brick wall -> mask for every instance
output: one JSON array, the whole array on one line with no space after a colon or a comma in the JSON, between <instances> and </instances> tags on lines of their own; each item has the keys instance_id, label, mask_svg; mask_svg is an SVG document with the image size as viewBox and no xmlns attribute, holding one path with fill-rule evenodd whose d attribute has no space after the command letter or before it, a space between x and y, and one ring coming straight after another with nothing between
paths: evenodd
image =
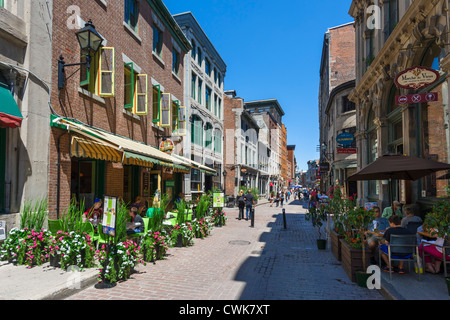
<instances>
[{"instance_id":1,"label":"brick wall","mask_svg":"<svg viewBox=\"0 0 450 320\"><path fill-rule=\"evenodd\" d=\"M224 128L225 132L224 139L224 166L227 173L225 180L225 189L226 195L234 195L235 189L235 179L238 178L238 174L237 169L233 167L236 163L236 138L235 140L234 135L236 128L236 113L231 110L234 109L239 109L243 108L243 100L240 98L231 98L225 95L223 103L224 109Z\"/></svg>"},{"instance_id":2,"label":"brick wall","mask_svg":"<svg viewBox=\"0 0 450 320\"><path fill-rule=\"evenodd\" d=\"M355 29L352 23L343 26L330 29L330 55L329 59L330 63L330 83L331 87L330 90L339 85L348 81L354 80L356 76L355 69Z\"/></svg>"},{"instance_id":3,"label":"brick wall","mask_svg":"<svg viewBox=\"0 0 450 320\"><path fill-rule=\"evenodd\" d=\"M154 146L158 146L158 140L155 135L171 135L171 129L167 128L163 133L152 126L152 106L153 102L151 77L164 87L164 92L173 94L184 105L183 96L183 77L176 78L172 73L172 37L168 26L166 26L163 39L162 59L163 63L152 55L153 45L153 20L150 6L147 1L140 1L138 28L138 38L124 26L124 2L120 0L108 0L105 7L100 1L84 0L74 0L69 3L62 1L56 1L53 5L53 57L52 106L59 115L74 118L93 126ZM61 93L61 102L60 106L57 85L57 61L62 54L66 63L75 63L80 62L80 48L75 34L76 30L68 28L74 21L75 12L67 9L80 8L80 16L85 21L91 19L96 29L107 41L106 46L115 48L115 97L102 99L89 97L79 92L80 73L76 72L66 83L65 89ZM124 64L123 53L141 68L141 73L148 74L148 116L134 117L124 113ZM66 133L61 140L61 206L67 205L70 198L70 158L69 153L70 135ZM55 212L56 204L56 188L55 183L57 154L56 153L56 140L62 131L58 129L52 129L50 145L50 165L49 210L51 214ZM123 174L107 165L105 174L112 179L114 185L106 186L105 193L110 188L121 195L124 189L115 184L123 183ZM180 64L179 74L183 75L184 51L180 56ZM78 67L67 67L66 72L66 77L76 71Z\"/></svg>"}]
</instances>

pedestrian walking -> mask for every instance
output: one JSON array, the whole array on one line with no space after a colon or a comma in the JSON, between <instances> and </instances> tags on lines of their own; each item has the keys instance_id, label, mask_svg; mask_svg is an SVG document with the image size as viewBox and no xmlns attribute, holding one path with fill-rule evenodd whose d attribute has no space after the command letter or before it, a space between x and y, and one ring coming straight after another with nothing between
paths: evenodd
<instances>
[{"instance_id":1,"label":"pedestrian walking","mask_svg":"<svg viewBox=\"0 0 450 320\"><path fill-rule=\"evenodd\" d=\"M274 206L273 205L274 200L275 198L273 190L270 194L269 198L270 202L270 207Z\"/></svg>"},{"instance_id":2,"label":"pedestrian walking","mask_svg":"<svg viewBox=\"0 0 450 320\"><path fill-rule=\"evenodd\" d=\"M251 195L251 190L249 189L247 194L244 196L246 209L246 220L248 220L250 215L250 220L251 218L251 213L254 202L254 198L252 194Z\"/></svg>"},{"instance_id":3,"label":"pedestrian walking","mask_svg":"<svg viewBox=\"0 0 450 320\"><path fill-rule=\"evenodd\" d=\"M284 198L285 196L284 191L281 191L280 198L280 202L282 208L283 206Z\"/></svg>"},{"instance_id":4,"label":"pedestrian walking","mask_svg":"<svg viewBox=\"0 0 450 320\"><path fill-rule=\"evenodd\" d=\"M244 191L240 189L237 199L239 211L238 220L240 220L244 218L244 210L245 206Z\"/></svg>"},{"instance_id":5,"label":"pedestrian walking","mask_svg":"<svg viewBox=\"0 0 450 320\"><path fill-rule=\"evenodd\" d=\"M276 207L280 206L279 205L280 197L278 192L275 197L275 200L274 200L276 204Z\"/></svg>"}]
</instances>

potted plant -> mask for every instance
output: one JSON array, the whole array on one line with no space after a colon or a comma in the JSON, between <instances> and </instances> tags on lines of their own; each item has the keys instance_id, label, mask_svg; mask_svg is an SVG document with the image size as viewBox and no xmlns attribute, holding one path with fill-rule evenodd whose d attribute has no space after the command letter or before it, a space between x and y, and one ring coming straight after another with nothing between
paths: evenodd
<instances>
[{"instance_id":1,"label":"potted plant","mask_svg":"<svg viewBox=\"0 0 450 320\"><path fill-rule=\"evenodd\" d=\"M204 218L202 219L196 219L193 223L192 225L195 235L196 238L204 238L209 235L210 231L211 231L211 227L207 220Z\"/></svg>"},{"instance_id":2,"label":"potted plant","mask_svg":"<svg viewBox=\"0 0 450 320\"><path fill-rule=\"evenodd\" d=\"M49 260L49 241L51 233L42 228L40 231L31 230L26 227L22 229L16 228L11 229L8 235L8 237L1 246L0 255L0 260L7 260L18 265L24 265L30 268L36 265L41 265Z\"/></svg>"},{"instance_id":3,"label":"potted plant","mask_svg":"<svg viewBox=\"0 0 450 320\"><path fill-rule=\"evenodd\" d=\"M327 220L328 205L324 203L319 203L318 202L317 207L310 207L305 217L306 221L311 221L313 225L313 227L317 228L318 233L317 246L319 250L325 250L326 248L326 239L322 239L322 234L321 229L325 220Z\"/></svg>"},{"instance_id":4,"label":"potted plant","mask_svg":"<svg viewBox=\"0 0 450 320\"><path fill-rule=\"evenodd\" d=\"M141 253L141 248L135 242L127 239L126 228L126 222L129 215L126 205L122 200L119 200L116 214L115 233L114 237L107 235L108 242L102 245L101 249L96 251L96 258L98 259L100 267L99 268L98 282L103 288L115 285L116 281L128 279L136 265L143 262L139 257Z\"/></svg>"},{"instance_id":5,"label":"potted plant","mask_svg":"<svg viewBox=\"0 0 450 320\"><path fill-rule=\"evenodd\" d=\"M227 219L226 213L221 209L223 208L218 208L218 209L213 215L214 225L218 227L220 227L225 226Z\"/></svg>"},{"instance_id":6,"label":"potted plant","mask_svg":"<svg viewBox=\"0 0 450 320\"><path fill-rule=\"evenodd\" d=\"M356 206L356 195L349 197L344 197L339 186L331 189L328 193L329 199L329 212L331 217L332 225L330 229L330 236L331 250L333 254L338 261L341 261L341 243L340 239L343 239L345 234L345 229L344 225L345 221L345 214L350 210Z\"/></svg>"},{"instance_id":7,"label":"potted plant","mask_svg":"<svg viewBox=\"0 0 450 320\"><path fill-rule=\"evenodd\" d=\"M439 200L433 207L431 212L425 216L424 226L430 231L431 235L435 235L437 237L447 239L450 233L450 201L446 200ZM450 277L446 277L446 282L450 296Z\"/></svg>"},{"instance_id":8,"label":"potted plant","mask_svg":"<svg viewBox=\"0 0 450 320\"><path fill-rule=\"evenodd\" d=\"M364 240L364 233L368 225L373 222L375 215L374 210L366 210L360 207L356 207L349 210L345 216L345 222L344 222L346 233L344 239L341 239L342 249L342 266L349 277L353 282L357 282L357 277L361 277L365 279L372 274L366 274L366 270L369 263L368 260L369 256L366 252ZM359 282L365 285L365 281L363 280Z\"/></svg>"},{"instance_id":9,"label":"potted plant","mask_svg":"<svg viewBox=\"0 0 450 320\"><path fill-rule=\"evenodd\" d=\"M192 225L190 222L183 222L185 223L175 225L172 230L171 236L172 240L172 244L177 247L189 246L193 245L193 239L195 235Z\"/></svg>"},{"instance_id":10,"label":"potted plant","mask_svg":"<svg viewBox=\"0 0 450 320\"><path fill-rule=\"evenodd\" d=\"M76 231L66 232L58 231L56 235L50 236L50 243L49 248L50 256L55 258L51 258L51 266L59 266L65 271L70 265L75 265L82 269L94 267L94 262L95 250L90 235Z\"/></svg>"},{"instance_id":11,"label":"potted plant","mask_svg":"<svg viewBox=\"0 0 450 320\"><path fill-rule=\"evenodd\" d=\"M143 256L143 260L146 262L153 262L164 258L164 256L168 250L170 242L170 238L164 229L160 231L150 231L145 234L142 239L140 244L142 248Z\"/></svg>"}]
</instances>

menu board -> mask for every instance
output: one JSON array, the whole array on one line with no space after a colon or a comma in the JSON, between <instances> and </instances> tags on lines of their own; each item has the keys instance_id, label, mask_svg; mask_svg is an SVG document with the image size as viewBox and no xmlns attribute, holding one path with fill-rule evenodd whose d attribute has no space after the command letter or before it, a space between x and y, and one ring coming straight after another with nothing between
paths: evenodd
<instances>
[{"instance_id":1,"label":"menu board","mask_svg":"<svg viewBox=\"0 0 450 320\"><path fill-rule=\"evenodd\" d=\"M213 193L213 208L223 208L224 206L224 193Z\"/></svg>"},{"instance_id":2,"label":"menu board","mask_svg":"<svg viewBox=\"0 0 450 320\"><path fill-rule=\"evenodd\" d=\"M103 217L102 222L103 233L114 237L115 235L115 225L116 221L117 205L117 197L105 196L104 199Z\"/></svg>"}]
</instances>

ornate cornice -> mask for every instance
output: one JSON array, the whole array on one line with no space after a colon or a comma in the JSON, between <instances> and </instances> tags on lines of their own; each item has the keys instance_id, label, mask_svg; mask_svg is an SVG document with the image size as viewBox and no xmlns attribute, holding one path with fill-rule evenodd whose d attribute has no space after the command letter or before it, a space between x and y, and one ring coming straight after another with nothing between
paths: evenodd
<instances>
[{"instance_id":1,"label":"ornate cornice","mask_svg":"<svg viewBox=\"0 0 450 320\"><path fill-rule=\"evenodd\" d=\"M393 74L400 68L403 63L413 51L405 52L403 46L411 37L418 24L423 22L440 0L416 0L410 6L389 37L362 78L349 96L349 99L353 101L364 100L364 94L381 78L386 79L387 76L392 78ZM358 5L360 6L365 1L353 1L351 8L350 15L354 16L357 12Z\"/></svg>"}]
</instances>

